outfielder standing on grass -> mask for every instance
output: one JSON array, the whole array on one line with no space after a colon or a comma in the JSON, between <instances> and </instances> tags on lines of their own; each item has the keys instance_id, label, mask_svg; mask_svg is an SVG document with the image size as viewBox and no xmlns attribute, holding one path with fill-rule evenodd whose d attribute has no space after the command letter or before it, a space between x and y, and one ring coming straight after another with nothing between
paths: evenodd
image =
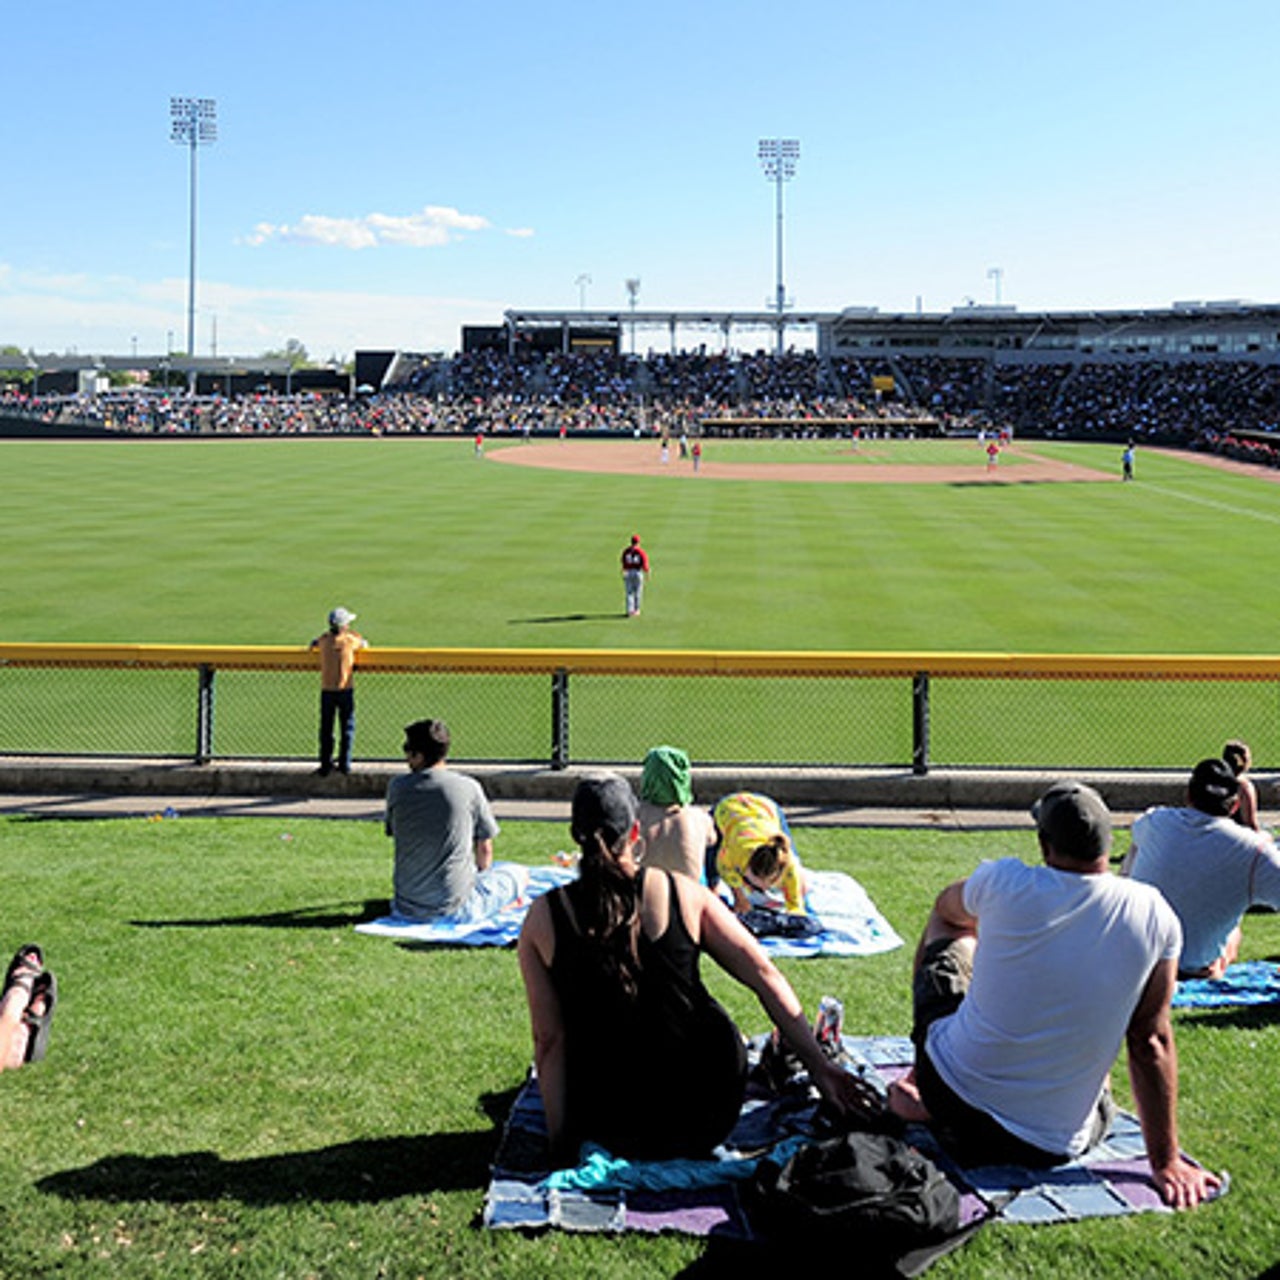
<instances>
[{"instance_id":1,"label":"outfielder standing on grass","mask_svg":"<svg viewBox=\"0 0 1280 1280\"><path fill-rule=\"evenodd\" d=\"M640 612L645 578L650 574L650 563L646 552L640 545L640 538L638 534L633 534L628 545L621 554L621 563L625 589L627 617L637 616Z\"/></svg>"}]
</instances>

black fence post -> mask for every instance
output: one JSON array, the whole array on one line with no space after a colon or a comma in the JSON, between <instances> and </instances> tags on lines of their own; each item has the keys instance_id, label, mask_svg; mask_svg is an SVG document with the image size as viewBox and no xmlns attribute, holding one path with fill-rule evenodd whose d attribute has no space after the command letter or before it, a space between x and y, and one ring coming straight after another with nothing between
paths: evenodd
<instances>
[{"instance_id":1,"label":"black fence post","mask_svg":"<svg viewBox=\"0 0 1280 1280\"><path fill-rule=\"evenodd\" d=\"M569 710L569 673L565 668L559 668L552 675L552 736L551 769L556 770L565 770L569 763L569 739L570 733Z\"/></svg>"},{"instance_id":2,"label":"black fence post","mask_svg":"<svg viewBox=\"0 0 1280 1280\"><path fill-rule=\"evenodd\" d=\"M199 670L196 758L195 762L202 765L210 763L213 753L215 690L215 669L207 664L201 664Z\"/></svg>"},{"instance_id":3,"label":"black fence post","mask_svg":"<svg viewBox=\"0 0 1280 1280\"><path fill-rule=\"evenodd\" d=\"M917 672L913 678L912 696L913 714L913 754L912 763L913 773L917 775L927 774L929 769L929 743L930 725L929 676L927 672Z\"/></svg>"}]
</instances>

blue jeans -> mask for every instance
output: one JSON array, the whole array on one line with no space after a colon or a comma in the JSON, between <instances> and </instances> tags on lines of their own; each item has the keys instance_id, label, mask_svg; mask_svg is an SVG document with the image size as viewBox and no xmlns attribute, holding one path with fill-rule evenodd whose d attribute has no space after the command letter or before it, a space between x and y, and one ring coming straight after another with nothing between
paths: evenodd
<instances>
[{"instance_id":1,"label":"blue jeans","mask_svg":"<svg viewBox=\"0 0 1280 1280\"><path fill-rule=\"evenodd\" d=\"M339 723L339 744L338 767L342 772L349 772L351 765L351 755L355 726L354 691L350 688L343 690L321 690L319 742L319 765L322 772L328 772L333 768L334 745L334 719Z\"/></svg>"}]
</instances>

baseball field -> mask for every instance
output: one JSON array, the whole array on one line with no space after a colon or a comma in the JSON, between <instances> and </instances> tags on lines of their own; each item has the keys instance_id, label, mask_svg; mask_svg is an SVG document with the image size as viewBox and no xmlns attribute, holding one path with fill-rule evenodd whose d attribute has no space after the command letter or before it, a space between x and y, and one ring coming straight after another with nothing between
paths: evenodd
<instances>
[{"instance_id":1,"label":"baseball field","mask_svg":"<svg viewBox=\"0 0 1280 1280\"><path fill-rule=\"evenodd\" d=\"M575 468L506 464L499 455L554 456L555 442L473 452L469 439L4 443L5 638L13 640L303 644L343 602L375 644L1266 652L1270 625L1266 575L1280 518L1280 491L1270 479L1140 450L1136 482L1121 485L1115 447L1016 445L990 477L975 443L928 445L708 444L703 471L618 444ZM59 977L60 1002L47 1062L2 1076L0 1276L544 1278L757 1275L759 1257L683 1236L494 1233L475 1225L498 1131L532 1054L518 967L510 951L406 947L354 934L352 924L385 908L390 848L378 822L279 817L84 821L22 815L0 818L5 945L37 938ZM1254 1277L1277 1260L1278 1019L1264 1007L1178 1013L1182 1144L1233 1181L1226 1199L1186 1214L1096 1218L1064 1227L992 1226L929 1273L943 1280ZM1030 832L805 828L796 832L807 866L854 873L904 938L914 938L938 889L990 856L1036 856ZM911 946L867 958L782 962L807 1009L838 993L850 1032L900 1034L908 1028ZM567 841L562 824L509 821L499 837L501 856L540 865ZM617 554L640 531L656 570L641 618L624 618ZM383 705L374 676L360 685L361 738L441 707ZM302 744L313 735L315 677L307 671L291 709L256 691L261 717L285 716ZM985 692L967 718L1017 751L1049 728L1002 721ZM764 1030L765 1016L744 989L707 964L708 983L746 1031ZM689 696L654 703L652 690L599 708L614 722L649 706L641 732L658 731ZM740 692L718 706L724 720L779 731L777 707ZM1249 916L1242 956L1276 958L1280 916ZM1143 738L1137 693L1114 694L1118 739ZM823 733L824 707L815 702L783 718L796 743ZM31 670L13 670L0 686L7 724ZM1070 722L1080 688L1062 685L1052 717ZM1186 739L1213 751L1220 726L1210 718ZM831 1266L807 1241L796 1241L797 1266ZM146 714L122 688L110 709L118 718ZM74 692L63 695L70 729L86 727ZM1117 1099L1133 1104L1123 1068L1116 1068ZM836 1265L866 1274L853 1250Z\"/></svg>"},{"instance_id":2,"label":"baseball field","mask_svg":"<svg viewBox=\"0 0 1280 1280\"><path fill-rule=\"evenodd\" d=\"M1275 474L1212 465L1197 456L1139 450L1136 481L1122 484L1117 445L1015 441L992 471L977 441L707 441L699 473L673 449L664 466L652 441L505 442L493 437L478 459L469 438L214 439L0 443L7 492L0 523L6 555L6 640L304 645L338 602L359 613L358 627L375 646L1269 654L1275 618L1267 571L1280 544L1280 490ZM1216 749L1225 736L1248 736L1262 766L1280 758L1270 687L1039 686L1032 705L1017 691L971 682L953 695L939 689L934 741L951 762L1168 765ZM788 687L785 697L761 683L622 681L578 696L585 758L632 758L655 737L681 740L700 759L901 762L910 755L910 709L898 682ZM507 681L494 716L495 679L404 688L365 682L358 754L394 759L404 718L434 710L469 728L468 757L533 758L546 747L547 695L542 683ZM310 755L314 681L300 676L223 692L220 749L232 755ZM28 707L26 721L68 725L35 750L119 749L74 739L86 730L76 689ZM626 618L617 557L631 533L640 533L654 567L641 617ZM173 741L136 749L148 753L186 750L190 722L184 685ZM146 718L146 702L125 693L112 699L113 716ZM34 682L15 672L6 696L26 697Z\"/></svg>"},{"instance_id":3,"label":"baseball field","mask_svg":"<svg viewBox=\"0 0 1280 1280\"><path fill-rule=\"evenodd\" d=\"M653 445L600 441L591 470L562 469L555 441L490 445L478 461L469 440L341 439L4 442L0 447L6 497L0 517L5 557L5 638L26 641L289 643L314 635L332 603L347 603L374 644L474 646L994 650L1269 653L1275 628L1267 572L1280 543L1280 487L1267 477L1230 473L1189 457L1139 451L1136 482L1121 484L1117 446L1016 442L991 476L975 441L863 441L707 442L701 475L676 458L663 469ZM632 532L640 532L654 569L641 619L625 618L617 556ZM551 465L506 465L519 457Z\"/></svg>"}]
</instances>

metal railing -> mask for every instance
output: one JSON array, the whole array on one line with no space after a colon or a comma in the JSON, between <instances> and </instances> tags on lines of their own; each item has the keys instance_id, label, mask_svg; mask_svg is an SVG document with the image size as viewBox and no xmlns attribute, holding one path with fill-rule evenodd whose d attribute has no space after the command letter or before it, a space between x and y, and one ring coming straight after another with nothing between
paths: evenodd
<instances>
[{"instance_id":1,"label":"metal railing","mask_svg":"<svg viewBox=\"0 0 1280 1280\"><path fill-rule=\"evenodd\" d=\"M433 715L451 723L458 758L476 761L546 763L553 767L637 759L655 742L677 742L703 765L897 766L925 774L932 766L1180 768L1238 736L1249 740L1261 768L1280 760L1280 658L1265 656L831 652L371 648L358 655L356 757L365 760L397 760L404 723ZM318 659L305 649L273 646L0 644L0 755L307 760L315 754Z\"/></svg>"}]
</instances>

